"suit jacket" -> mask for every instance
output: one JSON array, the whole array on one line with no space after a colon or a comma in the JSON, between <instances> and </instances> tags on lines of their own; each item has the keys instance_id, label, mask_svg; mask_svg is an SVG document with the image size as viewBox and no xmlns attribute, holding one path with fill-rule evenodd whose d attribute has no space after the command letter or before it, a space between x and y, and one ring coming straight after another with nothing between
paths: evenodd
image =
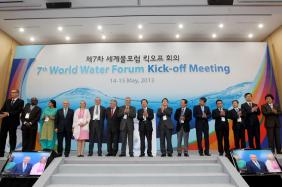
<instances>
[{"instance_id":1,"label":"suit jacket","mask_svg":"<svg viewBox=\"0 0 282 187\"><path fill-rule=\"evenodd\" d=\"M29 129L29 128L36 129L37 129L39 120L40 120L41 112L41 108L37 106L34 106L31 111L31 104L29 103L27 103L24 108L21 115L22 126L22 130ZM27 113L29 113L29 118L25 118Z\"/></svg>"},{"instance_id":2,"label":"suit jacket","mask_svg":"<svg viewBox=\"0 0 282 187\"><path fill-rule=\"evenodd\" d=\"M121 119L122 118L118 117L119 108L117 106L113 114L113 116L111 116L111 109L109 106L106 110L106 114L107 124L108 129L110 129L119 130L120 128L120 123Z\"/></svg>"},{"instance_id":3,"label":"suit jacket","mask_svg":"<svg viewBox=\"0 0 282 187\"><path fill-rule=\"evenodd\" d=\"M174 118L177 123L176 127L176 131L179 132L182 126L185 132L189 132L190 130L190 122L192 118L192 111L188 108L186 107L184 114L184 123L181 123L179 119L180 119L181 115L182 108L178 108L175 113L174 116Z\"/></svg>"},{"instance_id":4,"label":"suit jacket","mask_svg":"<svg viewBox=\"0 0 282 187\"><path fill-rule=\"evenodd\" d=\"M233 128L239 125L240 125L245 128L243 121L242 117L243 118L241 115L241 122L238 122L239 117L238 114L234 108L232 109L228 112L228 118L232 120L233 125L232 128L235 129ZM239 107L239 111L243 111L240 109Z\"/></svg>"},{"instance_id":5,"label":"suit jacket","mask_svg":"<svg viewBox=\"0 0 282 187\"><path fill-rule=\"evenodd\" d=\"M217 107L217 109L214 109L212 112L212 117L215 121L215 129L221 128L224 125L228 126L228 111L227 109L223 109L223 110L225 113L224 119L225 121L222 120L222 116L220 116L220 111Z\"/></svg>"},{"instance_id":6,"label":"suit jacket","mask_svg":"<svg viewBox=\"0 0 282 187\"><path fill-rule=\"evenodd\" d=\"M124 111L125 109L125 105L119 108L118 117L122 118L121 121L120 126L120 130L122 131L126 128L126 124L130 130L134 130L134 119L136 116L136 111L135 107L131 106L129 108L129 113L127 115L127 119L124 119L124 115L125 115Z\"/></svg>"},{"instance_id":7,"label":"suit jacket","mask_svg":"<svg viewBox=\"0 0 282 187\"><path fill-rule=\"evenodd\" d=\"M11 99L7 99L4 104L0 111L1 112L8 112L9 114L10 115L4 118L3 117L2 125L13 125L14 127L18 127L16 126L20 125L20 115L23 109L24 105L24 101L22 99L18 98L13 105L11 102L13 101Z\"/></svg>"},{"instance_id":8,"label":"suit jacket","mask_svg":"<svg viewBox=\"0 0 282 187\"><path fill-rule=\"evenodd\" d=\"M72 128L74 115L74 110L69 108L67 110L66 118L64 115L64 109L62 108L57 111L55 118L55 128L58 129L58 133L66 131L67 132L72 132Z\"/></svg>"},{"instance_id":9,"label":"suit jacket","mask_svg":"<svg viewBox=\"0 0 282 187\"><path fill-rule=\"evenodd\" d=\"M29 175L32 168L32 164L28 163L26 167L25 171L23 171L23 162L17 164L16 165L13 169L13 172L12 173L20 175Z\"/></svg>"},{"instance_id":10,"label":"suit jacket","mask_svg":"<svg viewBox=\"0 0 282 187\"><path fill-rule=\"evenodd\" d=\"M277 110L277 113L276 114L274 113L269 105L270 104L265 104L261 106L261 108L262 112L265 117L265 126L266 128L270 128L275 127L275 125L278 127L282 126L280 125L280 121L279 117L281 114L281 109L279 105L280 104L273 104L273 108Z\"/></svg>"},{"instance_id":11,"label":"suit jacket","mask_svg":"<svg viewBox=\"0 0 282 187\"><path fill-rule=\"evenodd\" d=\"M208 123L208 119L211 117L211 113L209 108L208 106L204 106L204 112L206 113L207 117L208 118L204 118L202 117L203 111L202 113L201 107L200 105L196 105L195 107L194 105L193 111L193 115L196 120L195 121L196 125L200 125L206 123Z\"/></svg>"},{"instance_id":12,"label":"suit jacket","mask_svg":"<svg viewBox=\"0 0 282 187\"><path fill-rule=\"evenodd\" d=\"M251 109L251 108L247 102L246 102L241 105L242 114L245 126L247 127L248 126L257 126L255 125L259 126L259 122L258 115L260 115L260 111L259 106L256 112L252 112ZM257 104L253 103L252 102L252 107L258 106Z\"/></svg>"},{"instance_id":13,"label":"suit jacket","mask_svg":"<svg viewBox=\"0 0 282 187\"><path fill-rule=\"evenodd\" d=\"M161 108L158 109L157 116L160 118L159 123L159 128L164 128L173 129L174 125L173 126L173 122L171 118L171 117L173 110L171 107L167 107L162 113ZM165 115L167 119L165 120L163 120L163 118Z\"/></svg>"},{"instance_id":14,"label":"suit jacket","mask_svg":"<svg viewBox=\"0 0 282 187\"><path fill-rule=\"evenodd\" d=\"M106 111L105 107L104 107L100 105L100 120L99 125L103 130L104 126L105 114L105 109ZM90 125L92 120L93 120L95 105L89 108L91 118L90 121Z\"/></svg>"},{"instance_id":15,"label":"suit jacket","mask_svg":"<svg viewBox=\"0 0 282 187\"><path fill-rule=\"evenodd\" d=\"M148 116L145 121L143 115L144 112L144 109L142 108L143 109L139 109L137 113L137 118L139 121L139 131L144 131L145 129L149 131L153 131L152 122L152 121L154 118L154 114L152 109L148 108L147 109Z\"/></svg>"},{"instance_id":16,"label":"suit jacket","mask_svg":"<svg viewBox=\"0 0 282 187\"><path fill-rule=\"evenodd\" d=\"M262 173L267 172L267 169L264 163L260 161L256 161L259 163L260 167L259 169L251 160L246 163L247 171L247 172L252 173Z\"/></svg>"}]
</instances>

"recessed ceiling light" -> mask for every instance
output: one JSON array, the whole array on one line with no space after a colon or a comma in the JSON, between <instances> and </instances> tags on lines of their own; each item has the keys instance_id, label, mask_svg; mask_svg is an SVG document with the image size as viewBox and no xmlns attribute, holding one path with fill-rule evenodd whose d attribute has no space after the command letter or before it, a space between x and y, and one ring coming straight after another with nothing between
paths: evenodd
<instances>
[{"instance_id":1,"label":"recessed ceiling light","mask_svg":"<svg viewBox=\"0 0 282 187\"><path fill-rule=\"evenodd\" d=\"M218 26L219 28L223 28L224 26L223 22L222 24L221 22Z\"/></svg>"},{"instance_id":2,"label":"recessed ceiling light","mask_svg":"<svg viewBox=\"0 0 282 187\"><path fill-rule=\"evenodd\" d=\"M63 31L63 27L62 26L58 26L57 29L59 31Z\"/></svg>"},{"instance_id":3,"label":"recessed ceiling light","mask_svg":"<svg viewBox=\"0 0 282 187\"><path fill-rule=\"evenodd\" d=\"M215 34L212 34L212 38L217 38L217 34L213 33Z\"/></svg>"},{"instance_id":4,"label":"recessed ceiling light","mask_svg":"<svg viewBox=\"0 0 282 187\"><path fill-rule=\"evenodd\" d=\"M104 35L103 34L101 38L104 40L106 39L106 36Z\"/></svg>"},{"instance_id":5,"label":"recessed ceiling light","mask_svg":"<svg viewBox=\"0 0 282 187\"><path fill-rule=\"evenodd\" d=\"M142 29L143 27L142 23L141 25L140 23L138 26L138 29Z\"/></svg>"},{"instance_id":6,"label":"recessed ceiling light","mask_svg":"<svg viewBox=\"0 0 282 187\"><path fill-rule=\"evenodd\" d=\"M138 37L139 39L143 39L143 35L141 33Z\"/></svg>"},{"instance_id":7,"label":"recessed ceiling light","mask_svg":"<svg viewBox=\"0 0 282 187\"><path fill-rule=\"evenodd\" d=\"M24 32L26 30L22 27L20 27L19 30L19 32Z\"/></svg>"},{"instance_id":8,"label":"recessed ceiling light","mask_svg":"<svg viewBox=\"0 0 282 187\"><path fill-rule=\"evenodd\" d=\"M29 41L30 40L32 42L36 41L35 40L35 38L34 37L30 37Z\"/></svg>"},{"instance_id":9,"label":"recessed ceiling light","mask_svg":"<svg viewBox=\"0 0 282 187\"><path fill-rule=\"evenodd\" d=\"M181 35L177 34L175 36L177 39L181 37L179 36Z\"/></svg>"},{"instance_id":10,"label":"recessed ceiling light","mask_svg":"<svg viewBox=\"0 0 282 187\"><path fill-rule=\"evenodd\" d=\"M66 36L65 39L67 41L69 41L71 39L70 36Z\"/></svg>"},{"instance_id":11,"label":"recessed ceiling light","mask_svg":"<svg viewBox=\"0 0 282 187\"><path fill-rule=\"evenodd\" d=\"M98 30L102 30L102 26L100 25L98 25L97 28Z\"/></svg>"},{"instance_id":12,"label":"recessed ceiling light","mask_svg":"<svg viewBox=\"0 0 282 187\"><path fill-rule=\"evenodd\" d=\"M178 27L178 28L182 29L183 28L183 24L179 24Z\"/></svg>"},{"instance_id":13,"label":"recessed ceiling light","mask_svg":"<svg viewBox=\"0 0 282 187\"><path fill-rule=\"evenodd\" d=\"M260 28L260 29L264 27L264 26L261 22L259 25L258 23L258 28Z\"/></svg>"},{"instance_id":14,"label":"recessed ceiling light","mask_svg":"<svg viewBox=\"0 0 282 187\"><path fill-rule=\"evenodd\" d=\"M253 34L251 33L249 33L248 36L248 38L253 38Z\"/></svg>"}]
</instances>

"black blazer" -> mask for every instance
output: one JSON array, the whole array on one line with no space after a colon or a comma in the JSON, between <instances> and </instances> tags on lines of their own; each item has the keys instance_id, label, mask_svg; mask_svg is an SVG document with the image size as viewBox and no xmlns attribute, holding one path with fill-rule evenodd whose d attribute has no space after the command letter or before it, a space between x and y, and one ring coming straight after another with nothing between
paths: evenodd
<instances>
[{"instance_id":1,"label":"black blazer","mask_svg":"<svg viewBox=\"0 0 282 187\"><path fill-rule=\"evenodd\" d=\"M261 106L261 108L262 112L265 117L265 126L266 128L270 128L275 127L276 124L276 127L281 127L280 122L279 116L281 115L281 109L279 105L280 104L273 104L273 108L277 110L277 113L276 114L274 113L269 105L270 104L265 104Z\"/></svg>"},{"instance_id":2,"label":"black blazer","mask_svg":"<svg viewBox=\"0 0 282 187\"><path fill-rule=\"evenodd\" d=\"M206 113L207 117L208 118L203 118L202 115L203 114L201 108L201 106L200 105L196 105L195 107L194 105L193 111L193 115L196 120L195 121L196 125L200 125L206 123L208 123L208 119L211 118L211 112L208 106L204 106L204 112Z\"/></svg>"},{"instance_id":3,"label":"black blazer","mask_svg":"<svg viewBox=\"0 0 282 187\"><path fill-rule=\"evenodd\" d=\"M74 110L73 110L69 108L68 107L67 113L65 118L64 116L64 112L63 108L62 108L58 110L56 114L54 124L55 122L55 128L58 129L58 133L66 131L68 132L72 132L73 119L74 115Z\"/></svg>"},{"instance_id":4,"label":"black blazer","mask_svg":"<svg viewBox=\"0 0 282 187\"><path fill-rule=\"evenodd\" d=\"M167 107L162 113L161 108L158 109L157 115L160 119L159 122L159 126L157 127L161 128L164 128L173 129L174 125L173 126L173 122L171 118L171 117L173 110L171 107ZM167 120L163 120L163 116L166 116L167 118Z\"/></svg>"},{"instance_id":5,"label":"black blazer","mask_svg":"<svg viewBox=\"0 0 282 187\"><path fill-rule=\"evenodd\" d=\"M247 127L248 126L257 126L255 125L259 126L259 122L258 115L260 115L260 111L259 106L256 112L252 112L250 107L247 102L246 102L242 104L241 107L243 117L245 126ZM257 104L253 103L252 102L252 107L258 106Z\"/></svg>"},{"instance_id":6,"label":"black blazer","mask_svg":"<svg viewBox=\"0 0 282 187\"><path fill-rule=\"evenodd\" d=\"M221 118L219 109L217 108L218 109L214 109L212 112L212 117L215 121L215 129L219 129L220 128L224 125L227 125L228 127L228 111L227 109L223 109L224 113L225 111L225 115L224 117L225 121L222 121Z\"/></svg>"},{"instance_id":7,"label":"black blazer","mask_svg":"<svg viewBox=\"0 0 282 187\"><path fill-rule=\"evenodd\" d=\"M10 115L4 118L3 117L2 125L13 125L14 127L18 127L16 126L20 125L20 115L23 109L24 105L24 101L22 99L18 98L13 105L11 102L12 101L11 99L7 99L4 104L0 111L1 112L8 112L9 114Z\"/></svg>"},{"instance_id":8,"label":"black blazer","mask_svg":"<svg viewBox=\"0 0 282 187\"><path fill-rule=\"evenodd\" d=\"M178 108L175 113L174 116L174 118L177 123L176 128L176 133L177 131L178 133L183 125L183 129L185 132L189 132L190 130L190 122L192 118L192 113L191 109L190 109L186 107L184 114L184 123L180 123L181 112L182 108Z\"/></svg>"},{"instance_id":9,"label":"black blazer","mask_svg":"<svg viewBox=\"0 0 282 187\"><path fill-rule=\"evenodd\" d=\"M100 120L99 124L100 122L99 126L102 128L104 128L105 113L105 109L106 111L105 107L104 107L100 105ZM95 105L89 108L91 118L90 120L90 124L93 118L94 114Z\"/></svg>"},{"instance_id":10,"label":"black blazer","mask_svg":"<svg viewBox=\"0 0 282 187\"><path fill-rule=\"evenodd\" d=\"M147 109L148 116L146 120L144 120L143 115L144 111L143 107L142 109L139 109L137 113L137 118L139 121L139 131L144 131L145 129L149 131L153 131L152 122L152 121L154 118L154 114L152 109L148 108Z\"/></svg>"},{"instance_id":11,"label":"black blazer","mask_svg":"<svg viewBox=\"0 0 282 187\"><path fill-rule=\"evenodd\" d=\"M22 130L29 129L27 128L37 129L39 120L40 120L41 112L41 108L37 106L34 106L32 110L30 108L31 104L29 103L27 103L24 108L21 115L22 126ZM27 113L29 113L29 117L27 120L25 117ZM25 124L27 123L28 125Z\"/></svg>"},{"instance_id":12,"label":"black blazer","mask_svg":"<svg viewBox=\"0 0 282 187\"><path fill-rule=\"evenodd\" d=\"M239 125L245 128L243 121L243 116L241 116L241 122L238 122L238 118L239 118L238 114L234 108L230 110L229 110L228 114L228 118L232 120L232 124L233 124L232 128L234 129L235 127ZM243 112L242 111L239 107L239 111Z\"/></svg>"},{"instance_id":13,"label":"black blazer","mask_svg":"<svg viewBox=\"0 0 282 187\"><path fill-rule=\"evenodd\" d=\"M119 108L117 106L114 112L113 116L111 116L111 109L109 106L106 110L106 114L107 124L108 131L110 129L119 130L120 126L120 123L121 119L122 118L118 117Z\"/></svg>"}]
</instances>

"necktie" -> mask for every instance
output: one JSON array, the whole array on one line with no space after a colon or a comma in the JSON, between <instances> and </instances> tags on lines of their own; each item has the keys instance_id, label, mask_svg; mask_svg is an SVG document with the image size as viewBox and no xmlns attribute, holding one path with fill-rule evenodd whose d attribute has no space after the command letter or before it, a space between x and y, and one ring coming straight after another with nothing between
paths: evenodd
<instances>
[{"instance_id":1,"label":"necktie","mask_svg":"<svg viewBox=\"0 0 282 187\"><path fill-rule=\"evenodd\" d=\"M12 98L11 104L13 105L15 102L14 98L13 100Z\"/></svg>"},{"instance_id":2,"label":"necktie","mask_svg":"<svg viewBox=\"0 0 282 187\"><path fill-rule=\"evenodd\" d=\"M252 109L252 103L249 103L249 105Z\"/></svg>"},{"instance_id":3,"label":"necktie","mask_svg":"<svg viewBox=\"0 0 282 187\"><path fill-rule=\"evenodd\" d=\"M182 108L181 116L182 115L183 117L184 113L184 108Z\"/></svg>"},{"instance_id":4,"label":"necktie","mask_svg":"<svg viewBox=\"0 0 282 187\"><path fill-rule=\"evenodd\" d=\"M261 168L258 162L256 161L255 160L255 165L260 169Z\"/></svg>"},{"instance_id":5,"label":"necktie","mask_svg":"<svg viewBox=\"0 0 282 187\"><path fill-rule=\"evenodd\" d=\"M96 106L95 113L97 116L98 114L98 106Z\"/></svg>"},{"instance_id":6,"label":"necktie","mask_svg":"<svg viewBox=\"0 0 282 187\"><path fill-rule=\"evenodd\" d=\"M24 172L26 168L26 164L24 164L23 167L23 172Z\"/></svg>"},{"instance_id":7,"label":"necktie","mask_svg":"<svg viewBox=\"0 0 282 187\"><path fill-rule=\"evenodd\" d=\"M67 111L68 110L64 109L64 118L66 118Z\"/></svg>"},{"instance_id":8,"label":"necktie","mask_svg":"<svg viewBox=\"0 0 282 187\"><path fill-rule=\"evenodd\" d=\"M114 111L113 113L113 109L111 109L111 116L112 118Z\"/></svg>"}]
</instances>

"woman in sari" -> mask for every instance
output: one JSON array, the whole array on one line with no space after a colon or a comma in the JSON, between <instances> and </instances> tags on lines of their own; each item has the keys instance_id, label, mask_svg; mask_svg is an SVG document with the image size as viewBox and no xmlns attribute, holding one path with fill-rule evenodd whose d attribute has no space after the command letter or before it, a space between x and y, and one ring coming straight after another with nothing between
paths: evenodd
<instances>
[{"instance_id":1,"label":"woman in sari","mask_svg":"<svg viewBox=\"0 0 282 187\"><path fill-rule=\"evenodd\" d=\"M73 127L73 135L74 137L77 141L77 156L79 157L83 157L84 155L84 150L85 140L88 140L89 138L89 130L90 114L89 110L86 107L86 103L85 101L81 101L80 104L80 108L76 110L74 114Z\"/></svg>"},{"instance_id":2,"label":"woman in sari","mask_svg":"<svg viewBox=\"0 0 282 187\"><path fill-rule=\"evenodd\" d=\"M48 151L53 150L55 145L56 139L56 135L54 127L54 121L57 110L56 107L56 101L54 100L50 100L48 104L48 108L47 106L43 111L41 118L42 121L40 129L40 142L42 149L43 150Z\"/></svg>"}]
</instances>

